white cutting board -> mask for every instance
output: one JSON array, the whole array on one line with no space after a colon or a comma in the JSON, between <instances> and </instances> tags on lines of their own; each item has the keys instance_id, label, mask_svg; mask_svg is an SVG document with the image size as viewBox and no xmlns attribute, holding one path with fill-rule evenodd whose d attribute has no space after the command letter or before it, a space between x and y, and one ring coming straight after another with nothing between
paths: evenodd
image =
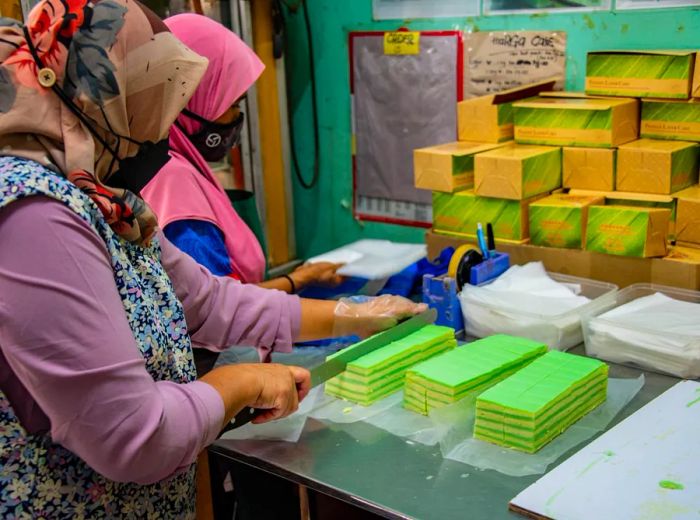
<instances>
[{"instance_id":1,"label":"white cutting board","mask_svg":"<svg viewBox=\"0 0 700 520\"><path fill-rule=\"evenodd\" d=\"M511 508L536 517L546 517L565 520L576 519L619 520L700 519L700 383L683 380L574 455L514 498L511 503ZM662 480L680 484L684 489L668 489L661 486Z\"/></svg>"}]
</instances>

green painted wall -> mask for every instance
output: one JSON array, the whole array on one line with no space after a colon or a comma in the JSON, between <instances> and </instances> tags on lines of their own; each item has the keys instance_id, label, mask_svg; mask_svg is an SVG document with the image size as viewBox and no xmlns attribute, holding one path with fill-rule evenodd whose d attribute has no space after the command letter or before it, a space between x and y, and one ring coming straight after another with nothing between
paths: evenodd
<instances>
[{"instance_id":1,"label":"green painted wall","mask_svg":"<svg viewBox=\"0 0 700 520\"><path fill-rule=\"evenodd\" d=\"M320 133L321 171L320 182L314 190L305 191L294 180L295 221L299 257L306 257L361 238L386 238L401 241L421 242L424 230L392 225L357 222L352 215L349 74L347 35L351 30L393 30L403 25L416 30L457 28L474 31L539 29L544 30L564 30L568 36L567 65L567 88L581 90L584 84L586 51L595 49L668 48L699 48L700 8L690 8L619 12L602 12L520 15L396 22L376 22L372 20L371 0L307 0L313 33ZM289 97L291 118L302 172L308 180L311 176L313 145L311 126L309 75L306 52L306 38L301 13L288 17L287 73L290 79Z\"/></svg>"}]
</instances>

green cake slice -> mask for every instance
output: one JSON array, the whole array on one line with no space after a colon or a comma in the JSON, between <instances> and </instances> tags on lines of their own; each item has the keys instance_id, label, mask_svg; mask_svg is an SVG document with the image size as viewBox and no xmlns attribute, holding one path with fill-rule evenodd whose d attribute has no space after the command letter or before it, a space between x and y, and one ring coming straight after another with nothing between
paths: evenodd
<instances>
[{"instance_id":1,"label":"green cake slice","mask_svg":"<svg viewBox=\"0 0 700 520\"><path fill-rule=\"evenodd\" d=\"M482 391L507 377L547 351L547 345L527 339L505 335L494 335L432 358L413 367L406 374L404 393L404 408L426 415L433 409L458 401L470 393Z\"/></svg>"},{"instance_id":2,"label":"green cake slice","mask_svg":"<svg viewBox=\"0 0 700 520\"><path fill-rule=\"evenodd\" d=\"M415 364L455 347L454 329L448 327L433 325L427 325L405 337L376 350L348 364L344 372L326 382L325 390L327 394L363 405L369 405L402 388L406 370ZM334 358L335 354L327 359Z\"/></svg>"},{"instance_id":3,"label":"green cake slice","mask_svg":"<svg viewBox=\"0 0 700 520\"><path fill-rule=\"evenodd\" d=\"M550 351L527 366L483 393L477 398L474 437L500 445L532 453L537 451L606 399L608 366L601 361L557 351Z\"/></svg>"}]
</instances>

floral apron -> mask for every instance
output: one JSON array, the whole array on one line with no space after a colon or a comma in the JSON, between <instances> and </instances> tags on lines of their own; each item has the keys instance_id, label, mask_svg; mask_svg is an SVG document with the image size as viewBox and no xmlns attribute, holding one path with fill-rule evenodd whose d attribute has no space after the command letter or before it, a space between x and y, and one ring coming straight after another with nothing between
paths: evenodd
<instances>
[{"instance_id":1,"label":"floral apron","mask_svg":"<svg viewBox=\"0 0 700 520\"><path fill-rule=\"evenodd\" d=\"M31 435L24 430L5 395L0 390L0 518L7 520L15 518L50 519L154 518L165 519L193 518L195 514L194 465L186 471L168 480L151 485L112 482L94 471L75 454L52 442L49 434ZM65 204L89 224L103 240L111 257L115 280L133 335L146 362L146 368L153 379L187 383L196 378L191 347L182 306L160 261L160 249L157 244L144 248L127 243L113 232L94 203L76 187L61 176L34 162L11 157L0 157L0 209L21 198L39 195L52 198Z\"/></svg>"}]
</instances>

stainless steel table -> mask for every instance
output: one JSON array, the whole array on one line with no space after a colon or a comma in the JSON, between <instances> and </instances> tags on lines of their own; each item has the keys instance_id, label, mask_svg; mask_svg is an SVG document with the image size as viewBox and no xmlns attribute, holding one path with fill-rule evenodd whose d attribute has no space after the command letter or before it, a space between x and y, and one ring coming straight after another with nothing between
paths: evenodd
<instances>
[{"instance_id":1,"label":"stainless steel table","mask_svg":"<svg viewBox=\"0 0 700 520\"><path fill-rule=\"evenodd\" d=\"M327 424L310 418L298 443L263 441L245 441L219 440L212 446L211 451L218 456L242 462L371 511L386 518L453 519L478 518L482 519L519 518L507 510L509 500L536 480L540 476L512 477L490 470L481 471L469 465L443 459L437 446L430 447L414 444L363 422L350 424ZM679 379L652 373L645 373L646 381L642 390L610 426L623 419L676 383ZM610 377L637 377L641 371L611 364ZM562 457L551 469L583 446L579 446ZM295 355L288 355L283 362L295 362ZM307 362L311 356L302 352L302 360ZM583 353L580 346L573 353Z\"/></svg>"}]
</instances>

